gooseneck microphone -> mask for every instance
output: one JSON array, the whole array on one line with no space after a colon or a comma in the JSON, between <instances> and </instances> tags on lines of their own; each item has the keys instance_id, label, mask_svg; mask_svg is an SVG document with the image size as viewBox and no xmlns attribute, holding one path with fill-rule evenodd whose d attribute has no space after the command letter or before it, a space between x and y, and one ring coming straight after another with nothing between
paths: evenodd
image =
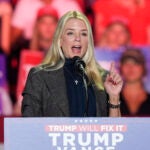
<instances>
[{"instance_id":1,"label":"gooseneck microphone","mask_svg":"<svg viewBox=\"0 0 150 150\"><path fill-rule=\"evenodd\" d=\"M75 64L74 64L76 72L77 72L82 75L86 74L85 73L85 66L86 66L84 61L78 56L76 56L74 58L75 60Z\"/></svg>"},{"instance_id":2,"label":"gooseneck microphone","mask_svg":"<svg viewBox=\"0 0 150 150\"><path fill-rule=\"evenodd\" d=\"M84 112L83 117L88 117L88 112L89 102L88 93L87 78L85 71L85 67L86 67L85 63L80 57L76 56L74 58L75 62L74 65L76 72L80 74L82 77L85 89L85 97L86 95L85 100L85 108Z\"/></svg>"}]
</instances>

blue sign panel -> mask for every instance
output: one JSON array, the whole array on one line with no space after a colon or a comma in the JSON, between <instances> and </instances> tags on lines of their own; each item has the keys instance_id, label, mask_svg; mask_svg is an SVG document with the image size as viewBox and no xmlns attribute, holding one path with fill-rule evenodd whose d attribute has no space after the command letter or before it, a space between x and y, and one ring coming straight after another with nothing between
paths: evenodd
<instances>
[{"instance_id":1,"label":"blue sign panel","mask_svg":"<svg viewBox=\"0 0 150 150\"><path fill-rule=\"evenodd\" d=\"M149 144L150 134L149 130L150 124L150 118L88 118L83 118L5 118L4 123L5 130L4 131L5 138L4 141L4 146L5 150L131 150L129 149L144 150L149 149Z\"/></svg>"}]
</instances>

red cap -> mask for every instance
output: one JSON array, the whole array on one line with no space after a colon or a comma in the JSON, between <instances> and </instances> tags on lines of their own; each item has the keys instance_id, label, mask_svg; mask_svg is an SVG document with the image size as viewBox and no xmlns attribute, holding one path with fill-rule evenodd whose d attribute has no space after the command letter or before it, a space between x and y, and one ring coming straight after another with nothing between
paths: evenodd
<instances>
[{"instance_id":1,"label":"red cap","mask_svg":"<svg viewBox=\"0 0 150 150\"><path fill-rule=\"evenodd\" d=\"M37 16L38 20L41 16L42 17L46 15L49 15L57 19L58 19L58 14L57 10L50 6L45 6L43 7L38 10Z\"/></svg>"}]
</instances>

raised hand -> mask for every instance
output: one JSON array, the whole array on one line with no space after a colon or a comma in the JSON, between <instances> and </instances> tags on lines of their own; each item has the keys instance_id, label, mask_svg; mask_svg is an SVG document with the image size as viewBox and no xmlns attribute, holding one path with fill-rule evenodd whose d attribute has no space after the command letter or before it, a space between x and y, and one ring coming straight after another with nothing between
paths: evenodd
<instances>
[{"instance_id":1,"label":"raised hand","mask_svg":"<svg viewBox=\"0 0 150 150\"><path fill-rule=\"evenodd\" d=\"M109 96L119 96L123 85L123 81L121 77L115 68L115 66L114 62L112 62L110 68L110 73L108 74L104 83L105 90L106 90Z\"/></svg>"}]
</instances>

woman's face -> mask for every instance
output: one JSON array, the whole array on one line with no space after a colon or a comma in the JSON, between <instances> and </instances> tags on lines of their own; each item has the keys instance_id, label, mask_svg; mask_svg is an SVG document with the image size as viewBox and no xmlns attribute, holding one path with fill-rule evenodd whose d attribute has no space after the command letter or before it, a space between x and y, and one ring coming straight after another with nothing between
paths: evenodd
<instances>
[{"instance_id":1,"label":"woman's face","mask_svg":"<svg viewBox=\"0 0 150 150\"><path fill-rule=\"evenodd\" d=\"M64 28L63 33L61 37L61 42L60 42L62 50L66 58L73 58L74 56L78 56L82 58L85 54L87 50L88 46L88 32L87 28L85 24L82 20L73 18L69 20L68 20Z\"/></svg>"},{"instance_id":2,"label":"woman's face","mask_svg":"<svg viewBox=\"0 0 150 150\"><path fill-rule=\"evenodd\" d=\"M127 60L121 65L121 72L123 77L126 83L127 82L132 82L141 81L143 77L144 71L143 65L137 63L133 60L129 60L131 59Z\"/></svg>"}]
</instances>

